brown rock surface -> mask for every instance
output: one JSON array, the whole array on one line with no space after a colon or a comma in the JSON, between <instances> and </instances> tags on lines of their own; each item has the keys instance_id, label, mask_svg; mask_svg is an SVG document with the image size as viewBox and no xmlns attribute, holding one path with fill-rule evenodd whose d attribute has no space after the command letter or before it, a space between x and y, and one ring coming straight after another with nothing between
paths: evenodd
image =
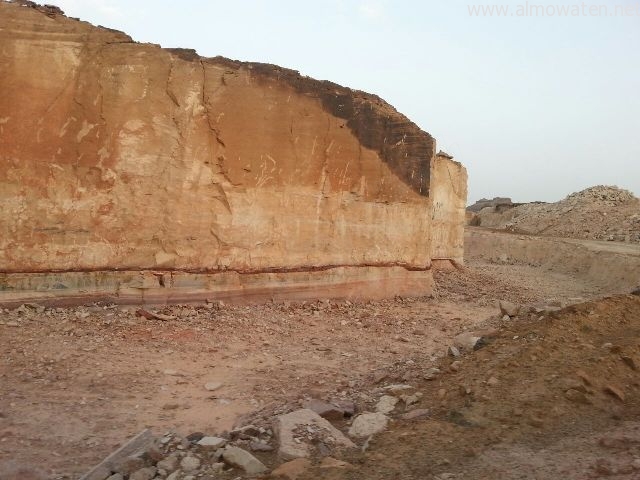
<instances>
[{"instance_id":1,"label":"brown rock surface","mask_svg":"<svg viewBox=\"0 0 640 480\"><path fill-rule=\"evenodd\" d=\"M1 2L0 7L0 71L0 122L0 225L0 270L11 274L0 279L10 294L3 294L5 301L49 296L73 298L89 295L164 301L210 292L271 294L282 283L298 294L308 288L325 289L327 294L384 296L399 293L428 293L431 288L431 254L461 258L463 209L466 193L466 171L449 157L435 154L435 140L378 97L306 77L277 66L200 57L190 50L171 50L134 42L125 34L64 17L58 12ZM437 214L428 215L433 203L432 190L438 198ZM443 168L456 172L440 186ZM157 272L138 277L140 270ZM353 292L338 287L354 285Z\"/></svg>"}]
</instances>

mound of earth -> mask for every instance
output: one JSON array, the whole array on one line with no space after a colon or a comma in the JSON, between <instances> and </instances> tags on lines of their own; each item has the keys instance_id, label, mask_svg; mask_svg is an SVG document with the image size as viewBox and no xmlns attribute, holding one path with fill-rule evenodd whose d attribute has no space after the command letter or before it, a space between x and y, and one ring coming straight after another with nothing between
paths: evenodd
<instances>
[{"instance_id":1,"label":"mound of earth","mask_svg":"<svg viewBox=\"0 0 640 480\"><path fill-rule=\"evenodd\" d=\"M400 402L390 430L370 440L364 452L345 457L354 469L310 470L307 479L481 479L582 479L595 478L640 479L640 383L638 377L640 318L640 296L625 295L568 307L560 311L541 314L531 313L503 322L486 346L457 358L443 358L433 366L442 373L424 376L425 380L411 386L421 393L419 402L406 408ZM430 409L431 418L411 419L405 411Z\"/></svg>"},{"instance_id":2,"label":"mound of earth","mask_svg":"<svg viewBox=\"0 0 640 480\"><path fill-rule=\"evenodd\" d=\"M613 186L596 186L574 193L559 202L515 204L511 207L504 204L484 208L471 219L472 224L491 228L506 229L523 233L548 235L573 238L640 243L640 200L629 191Z\"/></svg>"}]
</instances>

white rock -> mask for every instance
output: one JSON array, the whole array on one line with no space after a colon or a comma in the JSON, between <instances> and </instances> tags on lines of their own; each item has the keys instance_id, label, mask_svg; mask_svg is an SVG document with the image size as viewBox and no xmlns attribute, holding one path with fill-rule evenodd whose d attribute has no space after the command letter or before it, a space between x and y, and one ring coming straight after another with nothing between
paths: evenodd
<instances>
[{"instance_id":1,"label":"white rock","mask_svg":"<svg viewBox=\"0 0 640 480\"><path fill-rule=\"evenodd\" d=\"M182 469L186 472L190 472L196 470L200 467L201 461L197 457L191 456L190 455L183 458L180 464Z\"/></svg>"},{"instance_id":2,"label":"white rock","mask_svg":"<svg viewBox=\"0 0 640 480\"><path fill-rule=\"evenodd\" d=\"M228 464L232 466L243 470L250 475L257 475L265 472L268 470L266 466L256 458L248 452L240 448L233 446L227 446L222 453L223 460Z\"/></svg>"},{"instance_id":3,"label":"white rock","mask_svg":"<svg viewBox=\"0 0 640 480\"><path fill-rule=\"evenodd\" d=\"M209 436L204 437L197 442L197 445L208 450L215 450L225 446L226 442L224 438Z\"/></svg>"},{"instance_id":4,"label":"white rock","mask_svg":"<svg viewBox=\"0 0 640 480\"><path fill-rule=\"evenodd\" d=\"M386 414L393 412L399 400L399 399L393 396L385 395L381 397L376 406L376 412Z\"/></svg>"},{"instance_id":5,"label":"white rock","mask_svg":"<svg viewBox=\"0 0 640 480\"><path fill-rule=\"evenodd\" d=\"M207 391L213 391L217 390L222 387L223 384L220 382L209 382L205 384L204 387Z\"/></svg>"},{"instance_id":6,"label":"white rock","mask_svg":"<svg viewBox=\"0 0 640 480\"><path fill-rule=\"evenodd\" d=\"M349 430L349 435L355 438L365 438L378 433L386 429L389 420L386 415L379 413L364 413L355 418Z\"/></svg>"},{"instance_id":7,"label":"white rock","mask_svg":"<svg viewBox=\"0 0 640 480\"><path fill-rule=\"evenodd\" d=\"M310 454L310 446L304 442L297 442L293 432L297 429L311 426L324 431L327 437L331 437L335 446L346 448L354 448L357 446L326 420L311 410L307 409L302 409L276 417L274 424L274 430L279 442L279 447L278 454L284 460L292 460L296 458L308 457Z\"/></svg>"},{"instance_id":8,"label":"white rock","mask_svg":"<svg viewBox=\"0 0 640 480\"><path fill-rule=\"evenodd\" d=\"M470 351L474 349L482 337L475 335L470 332L465 332L456 336L453 341L455 346L466 351Z\"/></svg>"},{"instance_id":9,"label":"white rock","mask_svg":"<svg viewBox=\"0 0 640 480\"><path fill-rule=\"evenodd\" d=\"M521 309L519 305L506 301L500 301L499 306L500 310L503 315L508 315L509 317L513 317L518 315Z\"/></svg>"}]
</instances>

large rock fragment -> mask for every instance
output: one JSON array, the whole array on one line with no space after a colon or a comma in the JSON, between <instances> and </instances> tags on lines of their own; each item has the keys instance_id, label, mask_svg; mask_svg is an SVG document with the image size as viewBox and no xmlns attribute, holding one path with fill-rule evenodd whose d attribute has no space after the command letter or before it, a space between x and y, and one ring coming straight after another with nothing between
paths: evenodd
<instances>
[{"instance_id":1,"label":"large rock fragment","mask_svg":"<svg viewBox=\"0 0 640 480\"><path fill-rule=\"evenodd\" d=\"M302 409L276 417L274 424L274 430L279 442L278 455L285 460L307 457L311 454L311 443L323 443L329 448L354 448L356 445L326 420L310 409Z\"/></svg>"},{"instance_id":2,"label":"large rock fragment","mask_svg":"<svg viewBox=\"0 0 640 480\"><path fill-rule=\"evenodd\" d=\"M387 416L381 413L363 413L355 418L349 430L349 435L355 438L365 438L378 433L386 429L389 420Z\"/></svg>"},{"instance_id":3,"label":"large rock fragment","mask_svg":"<svg viewBox=\"0 0 640 480\"><path fill-rule=\"evenodd\" d=\"M258 475L267 471L267 467L255 457L248 452L238 447L232 446L226 446L222 454L224 462L232 466L243 470L247 475Z\"/></svg>"}]
</instances>

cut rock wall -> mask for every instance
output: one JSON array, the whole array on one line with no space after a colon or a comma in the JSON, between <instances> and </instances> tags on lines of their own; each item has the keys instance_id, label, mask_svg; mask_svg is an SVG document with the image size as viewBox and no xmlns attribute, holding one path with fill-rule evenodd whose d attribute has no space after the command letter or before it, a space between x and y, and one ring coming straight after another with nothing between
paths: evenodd
<instances>
[{"instance_id":1,"label":"cut rock wall","mask_svg":"<svg viewBox=\"0 0 640 480\"><path fill-rule=\"evenodd\" d=\"M0 229L0 294L15 301L28 292L35 296L77 298L83 291L100 296L100 288L82 289L87 282L100 286L107 277L109 298L128 286L127 276L108 273L119 271L187 275L211 277L191 292L196 296L209 295L236 283L241 294L286 290L292 273L310 272L296 291L323 286L318 293L351 282L366 296L393 295L393 288L378 289L385 275L393 279L398 293L429 293L432 244L431 195L435 140L376 96L300 76L295 72L270 65L243 63L220 58L205 59L188 50L166 50L154 45L135 43L125 34L12 3L1 2L0 11L0 89ZM167 300L169 283L141 289L147 292L162 289L146 299ZM233 276L262 275L253 290ZM62 272L66 275L63 283L51 279ZM389 270L386 274L371 273L376 268Z\"/></svg>"}]
</instances>

